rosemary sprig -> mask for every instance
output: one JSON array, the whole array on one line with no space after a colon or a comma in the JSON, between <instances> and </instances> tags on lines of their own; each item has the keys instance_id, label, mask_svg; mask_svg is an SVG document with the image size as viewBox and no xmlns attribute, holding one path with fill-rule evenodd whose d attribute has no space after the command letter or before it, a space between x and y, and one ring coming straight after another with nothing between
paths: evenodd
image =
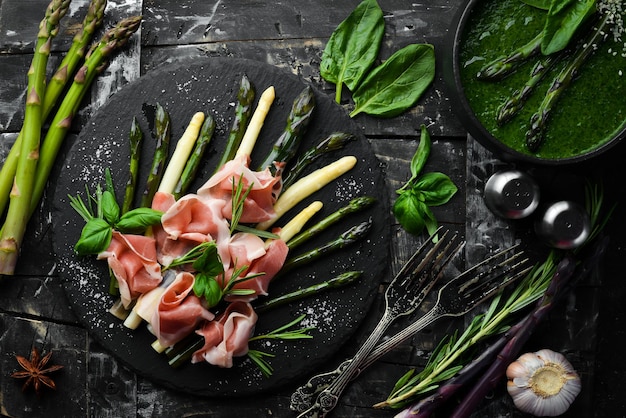
<instances>
[{"instance_id":1,"label":"rosemary sprig","mask_svg":"<svg viewBox=\"0 0 626 418\"><path fill-rule=\"evenodd\" d=\"M307 327L290 330L290 328L294 327L302 322L302 321L307 315L303 314L287 324L280 327L266 334L256 335L250 338L249 341L250 342L266 339L273 340L286 340L309 339L314 338L307 332L315 328L311 327ZM273 369L266 358L274 358L273 354L268 353L257 350L250 349L247 355L260 369L265 376L271 376Z\"/></svg>"},{"instance_id":2,"label":"rosemary sprig","mask_svg":"<svg viewBox=\"0 0 626 418\"><path fill-rule=\"evenodd\" d=\"M230 227L230 233L232 234L236 229L239 223L241 217L243 213L245 200L249 194L253 187L254 183L251 183L249 187L244 190L243 177L244 176L240 176L236 184L234 176L233 175L232 181L233 185L232 192L232 217Z\"/></svg>"},{"instance_id":3,"label":"rosemary sprig","mask_svg":"<svg viewBox=\"0 0 626 418\"><path fill-rule=\"evenodd\" d=\"M265 358L274 358L276 355L256 350L249 349L247 355L253 363L257 365L263 374L264 376L268 377L272 375L273 369L269 363Z\"/></svg>"},{"instance_id":4,"label":"rosemary sprig","mask_svg":"<svg viewBox=\"0 0 626 418\"><path fill-rule=\"evenodd\" d=\"M256 235L261 238L270 239L280 239L279 235L266 231L261 230L251 227L239 224L237 224L233 229L239 232L243 232L252 234Z\"/></svg>"},{"instance_id":5,"label":"rosemary sprig","mask_svg":"<svg viewBox=\"0 0 626 418\"><path fill-rule=\"evenodd\" d=\"M250 233L259 236L260 238L273 239L279 239L278 235L267 231L263 231L249 226L242 225L239 223L244 210L245 201L253 187L254 183L251 183L249 187L244 191L243 177L241 176L236 184L234 175L232 179L233 184L232 193L232 216L230 224L230 233L232 234L236 231Z\"/></svg>"}]
</instances>

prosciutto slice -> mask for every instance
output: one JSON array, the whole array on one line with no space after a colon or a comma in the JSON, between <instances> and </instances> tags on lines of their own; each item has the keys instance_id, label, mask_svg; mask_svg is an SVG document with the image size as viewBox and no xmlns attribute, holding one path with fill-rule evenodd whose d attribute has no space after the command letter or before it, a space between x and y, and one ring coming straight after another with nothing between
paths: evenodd
<instances>
[{"instance_id":1,"label":"prosciutto slice","mask_svg":"<svg viewBox=\"0 0 626 418\"><path fill-rule=\"evenodd\" d=\"M208 322L195 333L204 337L204 346L193 354L192 359L192 363L204 361L217 366L225 368L229 368L233 366L233 357L244 356L248 351L248 341L253 332L258 317L251 305L245 302L235 302L229 304L224 312L213 321Z\"/></svg>"},{"instance_id":2,"label":"prosciutto slice","mask_svg":"<svg viewBox=\"0 0 626 418\"><path fill-rule=\"evenodd\" d=\"M160 344L165 347L171 346L196 330L201 323L206 320L209 321L213 320L215 316L204 307L198 297L192 293L193 285L195 280L193 274L186 272L182 272L177 275L175 280L169 285L161 297L153 319L151 323Z\"/></svg>"},{"instance_id":3,"label":"prosciutto slice","mask_svg":"<svg viewBox=\"0 0 626 418\"><path fill-rule=\"evenodd\" d=\"M231 301L244 301L248 302L255 299L260 295L266 295L270 282L282 267L286 259L288 252L288 248L285 242L281 240L273 240L267 248L265 254L253 261L245 274L250 275L261 273L261 275L238 283L232 287L236 289L250 289L254 291L254 294L246 295L227 295L224 300Z\"/></svg>"},{"instance_id":4,"label":"prosciutto slice","mask_svg":"<svg viewBox=\"0 0 626 418\"><path fill-rule=\"evenodd\" d=\"M232 267L236 269L246 266L250 266L253 261L265 255L266 251L264 241L256 235L248 233L235 233L231 238L228 246L230 257Z\"/></svg>"},{"instance_id":5,"label":"prosciutto slice","mask_svg":"<svg viewBox=\"0 0 626 418\"><path fill-rule=\"evenodd\" d=\"M105 259L118 282L120 294L123 305L127 308L134 299L158 286L162 279L160 266L156 260L156 247L154 238L138 235L123 234L117 231L113 231L112 239L108 249L97 255L97 259Z\"/></svg>"},{"instance_id":6,"label":"prosciutto slice","mask_svg":"<svg viewBox=\"0 0 626 418\"><path fill-rule=\"evenodd\" d=\"M164 229L172 239L183 238L200 242L206 241L206 237L216 238L229 234L229 229L228 222L220 216L224 202L204 199L197 195L189 194L181 198L164 213L161 223Z\"/></svg>"},{"instance_id":7,"label":"prosciutto slice","mask_svg":"<svg viewBox=\"0 0 626 418\"><path fill-rule=\"evenodd\" d=\"M218 246L218 252L226 267L230 262L230 258L227 245L230 234L229 224L222 214L222 209L225 204L224 200L206 199L194 194L190 194L183 197L169 207L162 217L161 221L163 234L158 235L159 261L164 265L169 265L173 259L185 254L194 247L204 242L215 241Z\"/></svg>"},{"instance_id":8,"label":"prosciutto slice","mask_svg":"<svg viewBox=\"0 0 626 418\"><path fill-rule=\"evenodd\" d=\"M157 261L162 265L168 265L171 261L172 258L166 258L163 248L168 236L161 224L152 226L152 236L155 238L157 250ZM168 211L170 207L174 205L176 201L173 195L169 193L161 192L157 191L153 199L151 207L155 210L158 210L164 213Z\"/></svg>"},{"instance_id":9,"label":"prosciutto slice","mask_svg":"<svg viewBox=\"0 0 626 418\"><path fill-rule=\"evenodd\" d=\"M228 162L197 191L199 195L221 200L226 202L222 210L223 216L227 219L232 219L232 203L233 183L236 187L241 180L244 190L251 189L244 202L244 207L240 222L245 223L256 223L266 221L273 218L275 214L273 207L282 186L280 175L273 176L269 169L259 172L255 172L248 168L249 162L249 156L242 156Z\"/></svg>"}]
</instances>

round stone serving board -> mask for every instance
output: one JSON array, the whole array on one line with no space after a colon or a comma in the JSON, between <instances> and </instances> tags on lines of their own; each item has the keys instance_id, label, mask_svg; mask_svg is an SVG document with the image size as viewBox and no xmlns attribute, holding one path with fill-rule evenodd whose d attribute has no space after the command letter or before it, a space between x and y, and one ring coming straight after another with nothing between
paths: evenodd
<instances>
[{"instance_id":1,"label":"round stone serving board","mask_svg":"<svg viewBox=\"0 0 626 418\"><path fill-rule=\"evenodd\" d=\"M234 107L241 78L245 74L256 89L256 100L269 85L276 88L276 99L265 122L252 157L252 167L265 156L274 141L282 132L294 99L306 86L305 81L282 69L255 61L225 58L207 58L186 63L171 64L150 72L113 95L92 117L69 150L60 172L52 203L54 242L61 277L71 305L94 339L131 369L161 385L201 396L236 396L254 394L302 381L322 367L354 332L367 314L379 284L387 270L390 233L389 210L384 193L382 169L368 142L344 110L325 94L315 90L317 108L299 150L307 150L334 131L352 132L357 138L344 149L321 157L307 171L318 168L345 155L354 155L359 160L355 168L302 203L275 225L280 226L300 209L314 200L321 200L325 206L315 219L319 220L358 196L374 196L379 202L362 212L353 215L294 251L294 255L331 240L350 227L371 218L374 223L367 237L359 242L277 279L270 287L270 295L278 295L329 279L347 270L360 270L364 272L358 283L310 297L260 314L255 334L264 334L306 313L303 325L312 327L313 339L288 341L255 341L249 347L275 355L269 361L274 370L271 377L265 377L247 357L236 358L233 368L223 369L206 364L186 364L178 368L170 367L164 354L158 354L149 346L155 339L144 324L132 332L107 311L116 299L108 294L109 277L106 262L75 255L73 248L85 223L70 206L68 195L85 197L85 185L93 192L97 184L104 186L104 169L111 170L119 201L126 183L129 157L128 134L132 119L136 117L144 133L138 195L142 192L154 146L152 131L154 105L158 102L170 113L172 124L172 149L194 113L201 110L216 119L216 130L197 181L190 191L195 191L212 173L218 161L234 117Z\"/></svg>"}]
</instances>

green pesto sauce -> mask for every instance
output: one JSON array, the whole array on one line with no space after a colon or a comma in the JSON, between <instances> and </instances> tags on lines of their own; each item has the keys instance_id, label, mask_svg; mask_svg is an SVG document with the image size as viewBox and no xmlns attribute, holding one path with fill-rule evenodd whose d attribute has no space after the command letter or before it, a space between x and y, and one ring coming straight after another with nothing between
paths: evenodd
<instances>
[{"instance_id":1,"label":"green pesto sauce","mask_svg":"<svg viewBox=\"0 0 626 418\"><path fill-rule=\"evenodd\" d=\"M555 66L536 89L520 113L502 127L497 125L496 116L499 106L516 90L523 87L538 57L531 59L513 74L502 80L495 82L478 81L475 76L484 64L515 49L529 41L541 31L545 18L545 12L526 5L519 0L486 0L477 4L467 24L460 51L461 78L468 101L476 116L493 136L515 150L524 154L533 155L546 160L575 157L597 148L613 137L626 124L626 58L622 57L622 45L615 43L611 35L604 43L585 63L574 81L560 97L549 119L544 143L535 155L526 148L525 137L531 115L536 111L556 73L565 66L565 61Z\"/></svg>"}]
</instances>

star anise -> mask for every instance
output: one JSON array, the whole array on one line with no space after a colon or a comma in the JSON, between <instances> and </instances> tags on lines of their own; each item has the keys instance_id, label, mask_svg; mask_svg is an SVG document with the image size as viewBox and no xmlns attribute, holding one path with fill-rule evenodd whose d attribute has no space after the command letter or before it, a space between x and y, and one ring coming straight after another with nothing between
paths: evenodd
<instances>
[{"instance_id":1,"label":"star anise","mask_svg":"<svg viewBox=\"0 0 626 418\"><path fill-rule=\"evenodd\" d=\"M11 376L15 378L27 378L22 387L23 392L31 386L33 386L36 393L40 396L40 390L45 386L56 390L56 386L54 382L47 374L48 374L64 367L61 365L53 365L46 368L46 366L52 355L51 351L41 358L37 349L33 346L29 360L19 355L16 355L16 360L24 370L15 372Z\"/></svg>"}]
</instances>

